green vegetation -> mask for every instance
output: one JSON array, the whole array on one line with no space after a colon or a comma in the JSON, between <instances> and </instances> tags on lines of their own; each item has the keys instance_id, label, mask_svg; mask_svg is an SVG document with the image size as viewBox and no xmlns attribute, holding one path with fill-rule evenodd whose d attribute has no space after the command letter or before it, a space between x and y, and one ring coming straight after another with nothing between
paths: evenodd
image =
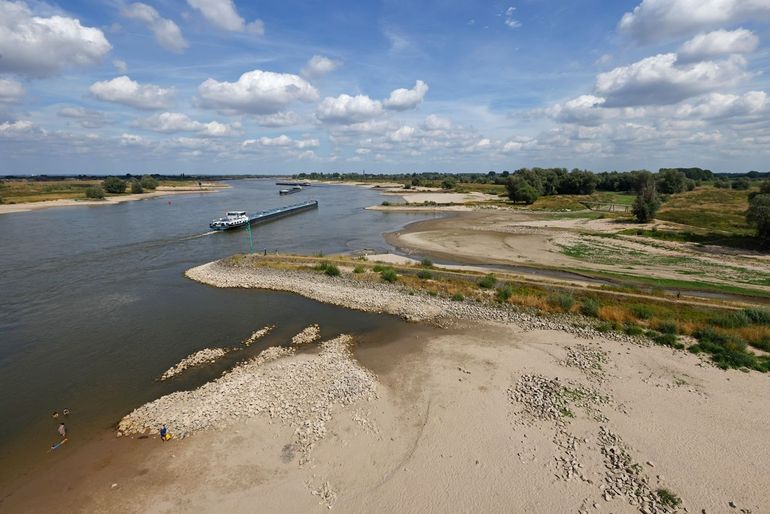
<instances>
[{"instance_id":1,"label":"green vegetation","mask_svg":"<svg viewBox=\"0 0 770 514\"><path fill-rule=\"evenodd\" d=\"M656 214L661 205L661 202L658 196L655 178L650 172L641 172L639 176L636 190L637 194L636 198L632 206L632 211L637 221L641 223L647 223L655 219Z\"/></svg>"},{"instance_id":2,"label":"green vegetation","mask_svg":"<svg viewBox=\"0 0 770 514\"><path fill-rule=\"evenodd\" d=\"M354 273L359 274L363 273L366 271L365 267L359 264L360 265L356 265L353 270Z\"/></svg>"},{"instance_id":3,"label":"green vegetation","mask_svg":"<svg viewBox=\"0 0 770 514\"><path fill-rule=\"evenodd\" d=\"M762 184L758 193L753 193L749 195L749 207L746 214L746 222L756 228L756 236L764 246L770 241L770 181L766 180Z\"/></svg>"},{"instance_id":4,"label":"green vegetation","mask_svg":"<svg viewBox=\"0 0 770 514\"><path fill-rule=\"evenodd\" d=\"M85 197L89 199L94 199L101 200L105 198L105 193L101 186L92 186L85 189Z\"/></svg>"},{"instance_id":5,"label":"green vegetation","mask_svg":"<svg viewBox=\"0 0 770 514\"><path fill-rule=\"evenodd\" d=\"M432 279L433 275L430 271L426 270L421 270L419 271L418 271L416 276L421 279L425 280Z\"/></svg>"},{"instance_id":6,"label":"green vegetation","mask_svg":"<svg viewBox=\"0 0 770 514\"><path fill-rule=\"evenodd\" d=\"M492 289L497 284L497 280L494 274L490 273L479 280L478 284L480 288L485 289Z\"/></svg>"},{"instance_id":7,"label":"green vegetation","mask_svg":"<svg viewBox=\"0 0 770 514\"><path fill-rule=\"evenodd\" d=\"M706 230L715 234L720 233L724 235L752 235L752 228L746 223L745 213L749 207L748 198L745 192L709 187L699 187L694 190L672 196L662 207L659 212L657 218L663 220L690 226L694 228Z\"/></svg>"},{"instance_id":8,"label":"green vegetation","mask_svg":"<svg viewBox=\"0 0 770 514\"><path fill-rule=\"evenodd\" d=\"M547 303L553 307L557 307L564 312L569 312L575 303L575 299L571 293L557 293L548 296Z\"/></svg>"},{"instance_id":9,"label":"green vegetation","mask_svg":"<svg viewBox=\"0 0 770 514\"><path fill-rule=\"evenodd\" d=\"M325 274L332 277L341 275L340 274L340 270L336 265L330 264L329 264L324 271Z\"/></svg>"},{"instance_id":10,"label":"green vegetation","mask_svg":"<svg viewBox=\"0 0 770 514\"><path fill-rule=\"evenodd\" d=\"M503 286L496 289L496 297L498 302L504 303L509 301L508 300L513 296L514 292L512 285L507 284Z\"/></svg>"},{"instance_id":11,"label":"green vegetation","mask_svg":"<svg viewBox=\"0 0 770 514\"><path fill-rule=\"evenodd\" d=\"M431 259L427 257L424 257L420 262L420 266L428 268L433 267L433 263Z\"/></svg>"},{"instance_id":12,"label":"green vegetation","mask_svg":"<svg viewBox=\"0 0 770 514\"><path fill-rule=\"evenodd\" d=\"M150 175L144 175L141 179L140 183L143 188L149 190L153 190L157 188L159 184L155 178Z\"/></svg>"},{"instance_id":13,"label":"green vegetation","mask_svg":"<svg viewBox=\"0 0 770 514\"><path fill-rule=\"evenodd\" d=\"M398 280L398 276L395 270L389 267L388 267L381 270L380 273L381 279L386 282L392 283Z\"/></svg>"},{"instance_id":14,"label":"green vegetation","mask_svg":"<svg viewBox=\"0 0 770 514\"><path fill-rule=\"evenodd\" d=\"M665 488L661 488L656 490L656 494L661 504L670 509L676 509L680 507L683 501L675 494Z\"/></svg>"},{"instance_id":15,"label":"green vegetation","mask_svg":"<svg viewBox=\"0 0 770 514\"><path fill-rule=\"evenodd\" d=\"M580 309L581 314L591 317L598 317L600 308L601 307L599 303L595 298L589 298L581 304Z\"/></svg>"},{"instance_id":16,"label":"green vegetation","mask_svg":"<svg viewBox=\"0 0 770 514\"><path fill-rule=\"evenodd\" d=\"M121 194L125 192L127 187L126 181L116 177L108 177L102 181L102 186L104 190L108 193L117 194Z\"/></svg>"},{"instance_id":17,"label":"green vegetation","mask_svg":"<svg viewBox=\"0 0 770 514\"><path fill-rule=\"evenodd\" d=\"M463 301L465 296L460 293L456 293L452 295L451 300L456 301Z\"/></svg>"},{"instance_id":18,"label":"green vegetation","mask_svg":"<svg viewBox=\"0 0 770 514\"><path fill-rule=\"evenodd\" d=\"M131 183L131 193L134 194L140 194L144 192L142 186L138 180L132 180Z\"/></svg>"}]
</instances>

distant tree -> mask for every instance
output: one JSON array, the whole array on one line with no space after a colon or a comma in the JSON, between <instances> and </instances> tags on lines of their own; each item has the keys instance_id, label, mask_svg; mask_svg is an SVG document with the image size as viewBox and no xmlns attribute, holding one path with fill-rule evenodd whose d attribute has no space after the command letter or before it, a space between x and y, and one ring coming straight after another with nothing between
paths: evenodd
<instances>
[{"instance_id":1,"label":"distant tree","mask_svg":"<svg viewBox=\"0 0 770 514\"><path fill-rule=\"evenodd\" d=\"M142 188L146 189L153 190L157 188L159 184L155 178L150 175L144 175L141 179L140 183Z\"/></svg>"},{"instance_id":2,"label":"distant tree","mask_svg":"<svg viewBox=\"0 0 770 514\"><path fill-rule=\"evenodd\" d=\"M522 177L514 175L509 178L506 186L509 198L514 202L522 202L526 204L531 204L535 202L539 196L539 191L536 189L524 179Z\"/></svg>"},{"instance_id":3,"label":"distant tree","mask_svg":"<svg viewBox=\"0 0 770 514\"><path fill-rule=\"evenodd\" d=\"M598 181L597 177L591 172L574 169L572 172L563 176L558 186L558 194L571 194L590 195L595 191Z\"/></svg>"},{"instance_id":4,"label":"distant tree","mask_svg":"<svg viewBox=\"0 0 770 514\"><path fill-rule=\"evenodd\" d=\"M657 212L660 207L661 203L657 193L655 177L653 174L647 171L643 171L638 173L637 195L632 207L633 214L640 223L646 223L654 219Z\"/></svg>"},{"instance_id":5,"label":"distant tree","mask_svg":"<svg viewBox=\"0 0 770 514\"><path fill-rule=\"evenodd\" d=\"M119 178L115 177L108 177L102 182L102 186L105 191L109 193L118 194L124 193L126 191L127 185L125 181Z\"/></svg>"},{"instance_id":6,"label":"distant tree","mask_svg":"<svg viewBox=\"0 0 770 514\"><path fill-rule=\"evenodd\" d=\"M766 245L770 240L770 194L757 194L752 197L749 202L749 208L746 215L747 222L756 227L756 236Z\"/></svg>"},{"instance_id":7,"label":"distant tree","mask_svg":"<svg viewBox=\"0 0 770 514\"><path fill-rule=\"evenodd\" d=\"M675 169L664 169L659 172L657 179L657 188L661 193L670 194L680 193L686 190L687 186L687 176L682 172Z\"/></svg>"},{"instance_id":8,"label":"distant tree","mask_svg":"<svg viewBox=\"0 0 770 514\"><path fill-rule=\"evenodd\" d=\"M93 199L104 199L105 193L101 186L92 186L94 187L89 187L85 190L85 194L86 198Z\"/></svg>"},{"instance_id":9,"label":"distant tree","mask_svg":"<svg viewBox=\"0 0 770 514\"><path fill-rule=\"evenodd\" d=\"M143 188L141 184L138 180L134 179L132 180L131 181L131 193L134 194L140 194L144 192Z\"/></svg>"},{"instance_id":10,"label":"distant tree","mask_svg":"<svg viewBox=\"0 0 770 514\"><path fill-rule=\"evenodd\" d=\"M456 182L457 183L455 179L450 177L446 177L441 183L442 190L443 189L449 190L452 189L456 186Z\"/></svg>"},{"instance_id":11,"label":"distant tree","mask_svg":"<svg viewBox=\"0 0 770 514\"><path fill-rule=\"evenodd\" d=\"M731 186L730 182L725 179L720 179L714 182L714 187L722 189L729 189Z\"/></svg>"},{"instance_id":12,"label":"distant tree","mask_svg":"<svg viewBox=\"0 0 770 514\"><path fill-rule=\"evenodd\" d=\"M751 181L747 178L743 177L737 179L733 181L731 185L733 190L748 190L751 186Z\"/></svg>"}]
</instances>

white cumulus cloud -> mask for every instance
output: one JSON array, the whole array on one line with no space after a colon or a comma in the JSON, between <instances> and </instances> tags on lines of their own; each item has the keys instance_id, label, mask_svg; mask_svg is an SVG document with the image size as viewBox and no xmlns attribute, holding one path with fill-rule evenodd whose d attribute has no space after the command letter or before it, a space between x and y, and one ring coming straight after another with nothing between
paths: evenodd
<instances>
[{"instance_id":1,"label":"white cumulus cloud","mask_svg":"<svg viewBox=\"0 0 770 514\"><path fill-rule=\"evenodd\" d=\"M631 12L625 13L619 24L620 30L643 42L652 42L676 38L695 33L722 25L736 23L756 17L767 17L770 13L770 1L766 0L644 0Z\"/></svg>"},{"instance_id":2,"label":"white cumulus cloud","mask_svg":"<svg viewBox=\"0 0 770 514\"><path fill-rule=\"evenodd\" d=\"M19 103L26 93L21 83L14 80L0 78L0 105L4 104Z\"/></svg>"},{"instance_id":3,"label":"white cumulus cloud","mask_svg":"<svg viewBox=\"0 0 770 514\"><path fill-rule=\"evenodd\" d=\"M321 77L335 70L341 65L341 61L331 59L324 56L314 55L301 70L302 75L309 78L314 78Z\"/></svg>"},{"instance_id":4,"label":"white cumulus cloud","mask_svg":"<svg viewBox=\"0 0 770 514\"><path fill-rule=\"evenodd\" d=\"M421 80L417 80L414 89L399 88L391 92L389 98L382 103L388 109L400 111L416 108L422 102L429 89L428 85Z\"/></svg>"},{"instance_id":5,"label":"white cumulus cloud","mask_svg":"<svg viewBox=\"0 0 770 514\"><path fill-rule=\"evenodd\" d=\"M290 111L285 111L264 115L255 115L254 119L258 125L265 127L286 127L300 124L302 122L302 118L294 112Z\"/></svg>"},{"instance_id":6,"label":"white cumulus cloud","mask_svg":"<svg viewBox=\"0 0 770 514\"><path fill-rule=\"evenodd\" d=\"M77 120L80 125L85 128L99 128L108 123L103 112L89 110L82 107L66 106L60 109L57 114L61 117Z\"/></svg>"},{"instance_id":7,"label":"white cumulus cloud","mask_svg":"<svg viewBox=\"0 0 770 514\"><path fill-rule=\"evenodd\" d=\"M755 34L748 30L740 28L732 31L720 30L698 35L683 44L678 52L679 62L690 62L714 58L732 54L747 54L755 51L759 44L759 39Z\"/></svg>"},{"instance_id":8,"label":"white cumulus cloud","mask_svg":"<svg viewBox=\"0 0 770 514\"><path fill-rule=\"evenodd\" d=\"M121 12L123 16L141 21L151 29L154 35L156 40L160 45L168 50L179 53L189 46L184 38L180 29L174 21L161 17L157 10L146 4L137 2L124 7Z\"/></svg>"},{"instance_id":9,"label":"white cumulus cloud","mask_svg":"<svg viewBox=\"0 0 770 514\"><path fill-rule=\"evenodd\" d=\"M257 149L267 147L290 149L304 149L315 148L321 145L319 140L314 138L306 139L294 139L284 134L276 137L263 137L256 139L251 139L245 140L242 144L242 149Z\"/></svg>"},{"instance_id":10,"label":"white cumulus cloud","mask_svg":"<svg viewBox=\"0 0 770 514\"><path fill-rule=\"evenodd\" d=\"M745 66L745 59L739 56L733 56L723 61L706 61L685 65L678 65L676 53L654 55L627 66L619 67L597 76L595 90L598 96L606 99L605 106L616 107L642 105L660 105L673 104L688 98L713 91L721 87L731 85L746 77Z\"/></svg>"},{"instance_id":11,"label":"white cumulus cloud","mask_svg":"<svg viewBox=\"0 0 770 514\"><path fill-rule=\"evenodd\" d=\"M111 46L101 29L82 26L78 19L58 15L49 17L35 16L26 3L0 0L0 72L10 72L39 77L52 75L70 67L82 66L96 64L111 50Z\"/></svg>"},{"instance_id":12,"label":"white cumulus cloud","mask_svg":"<svg viewBox=\"0 0 770 514\"><path fill-rule=\"evenodd\" d=\"M289 104L296 101L309 102L316 101L319 96L317 90L304 79L296 75L257 70L245 73L235 82L220 82L210 78L200 84L198 90L201 106L231 113L244 112L258 114L273 114L282 110Z\"/></svg>"},{"instance_id":13,"label":"white cumulus cloud","mask_svg":"<svg viewBox=\"0 0 770 514\"><path fill-rule=\"evenodd\" d=\"M138 126L147 130L164 133L189 132L196 132L203 136L220 137L232 135L240 132L241 126L239 123L227 124L215 121L204 123L192 119L184 113L168 112L164 112L152 116L140 122Z\"/></svg>"},{"instance_id":14,"label":"white cumulus cloud","mask_svg":"<svg viewBox=\"0 0 770 514\"><path fill-rule=\"evenodd\" d=\"M714 93L701 98L696 102L680 106L677 111L677 116L692 117L699 119L724 119L745 118L749 121L759 117L766 117L770 112L770 99L764 91L751 91L741 95Z\"/></svg>"},{"instance_id":15,"label":"white cumulus cloud","mask_svg":"<svg viewBox=\"0 0 770 514\"><path fill-rule=\"evenodd\" d=\"M141 84L124 75L108 81L102 81L92 84L89 89L91 94L96 98L105 101L118 103L141 109L161 109L167 107L174 93L173 89L150 84Z\"/></svg>"},{"instance_id":16,"label":"white cumulus cloud","mask_svg":"<svg viewBox=\"0 0 770 514\"><path fill-rule=\"evenodd\" d=\"M347 124L366 121L377 116L382 113L382 102L374 100L364 95L351 96L346 94L343 94L337 97L326 97L317 108L316 117L320 120L326 122Z\"/></svg>"},{"instance_id":17,"label":"white cumulus cloud","mask_svg":"<svg viewBox=\"0 0 770 514\"><path fill-rule=\"evenodd\" d=\"M246 24L244 19L239 15L235 6L232 0L187 0L187 3L192 7L200 11L205 19L218 28L229 31L236 32L242 32L247 31L260 36L264 34L264 23L258 19L248 24Z\"/></svg>"}]
</instances>

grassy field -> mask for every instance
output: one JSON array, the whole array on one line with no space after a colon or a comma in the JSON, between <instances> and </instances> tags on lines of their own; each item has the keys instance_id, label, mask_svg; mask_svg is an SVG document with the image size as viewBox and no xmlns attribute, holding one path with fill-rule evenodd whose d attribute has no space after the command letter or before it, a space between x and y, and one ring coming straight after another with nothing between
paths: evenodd
<instances>
[{"instance_id":1,"label":"grassy field","mask_svg":"<svg viewBox=\"0 0 770 514\"><path fill-rule=\"evenodd\" d=\"M100 185L102 180L87 180L66 179L51 181L19 180L0 180L0 197L3 203L12 204L46 201L64 199L85 199L85 190L90 187ZM159 181L159 187L198 187L198 181L173 181ZM124 194L130 194L130 188L128 188ZM121 196L107 193L106 196Z\"/></svg>"},{"instance_id":2,"label":"grassy field","mask_svg":"<svg viewBox=\"0 0 770 514\"><path fill-rule=\"evenodd\" d=\"M639 293L627 294L596 288L589 289L555 285L545 286L503 273L495 275L442 269L429 265L390 265L373 263L349 257L261 256L236 255L225 260L232 265L301 270L310 273L325 273L331 276L341 275L352 280L386 283L404 287L408 294L425 294L457 301L469 301L492 304L507 304L515 308L539 315L573 314L585 316L598 330L623 332L632 335L644 335L658 344L708 355L718 367L749 369L765 372L770 371L770 357L763 352L770 351L770 311L758 308L738 309L716 303L710 306ZM692 336L698 343L687 342L682 336Z\"/></svg>"},{"instance_id":3,"label":"grassy field","mask_svg":"<svg viewBox=\"0 0 770 514\"><path fill-rule=\"evenodd\" d=\"M657 216L658 219L690 226L701 231L742 236L753 235L753 229L746 223L745 216L748 206L748 191L715 188L710 186L703 186L689 192L673 195L662 206Z\"/></svg>"}]
</instances>

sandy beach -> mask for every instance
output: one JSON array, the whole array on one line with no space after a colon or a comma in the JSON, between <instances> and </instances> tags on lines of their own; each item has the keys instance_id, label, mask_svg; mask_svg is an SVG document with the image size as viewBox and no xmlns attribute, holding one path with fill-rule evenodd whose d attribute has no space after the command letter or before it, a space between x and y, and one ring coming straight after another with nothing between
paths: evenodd
<instances>
[{"instance_id":1,"label":"sandy beach","mask_svg":"<svg viewBox=\"0 0 770 514\"><path fill-rule=\"evenodd\" d=\"M380 342L360 345L348 336L269 350L197 390L175 393L136 409L119 424L123 437L101 444L111 449L77 460L82 471L63 481L69 492L57 500L33 494L32 486L21 487L1 503L12 511L149 512L394 512L678 512L763 512L770 501L764 478L770 470L770 449L764 436L770 419L770 405L760 399L768 384L765 374L718 370L695 355L648 344L641 338L607 336L554 319L530 317L504 309L411 296L391 287L391 295L308 272L303 292L294 273L240 268L213 263L188 270L188 277L217 287L282 288L326 302L355 304L360 309L392 313L418 321ZM180 437L161 444L153 428L163 419ZM47 472L55 475L74 463L63 461ZM682 499L678 508L664 498Z\"/></svg>"},{"instance_id":2,"label":"sandy beach","mask_svg":"<svg viewBox=\"0 0 770 514\"><path fill-rule=\"evenodd\" d=\"M43 209L80 206L96 206L115 205L126 202L137 201L166 196L183 194L206 193L211 193L229 187L228 185L210 184L205 184L202 188L184 187L158 187L155 191L141 194L131 194L123 196L111 197L107 197L102 200L82 200L64 199L36 202L28 202L13 204L0 204L0 214L6 214L33 211Z\"/></svg>"}]
</instances>

